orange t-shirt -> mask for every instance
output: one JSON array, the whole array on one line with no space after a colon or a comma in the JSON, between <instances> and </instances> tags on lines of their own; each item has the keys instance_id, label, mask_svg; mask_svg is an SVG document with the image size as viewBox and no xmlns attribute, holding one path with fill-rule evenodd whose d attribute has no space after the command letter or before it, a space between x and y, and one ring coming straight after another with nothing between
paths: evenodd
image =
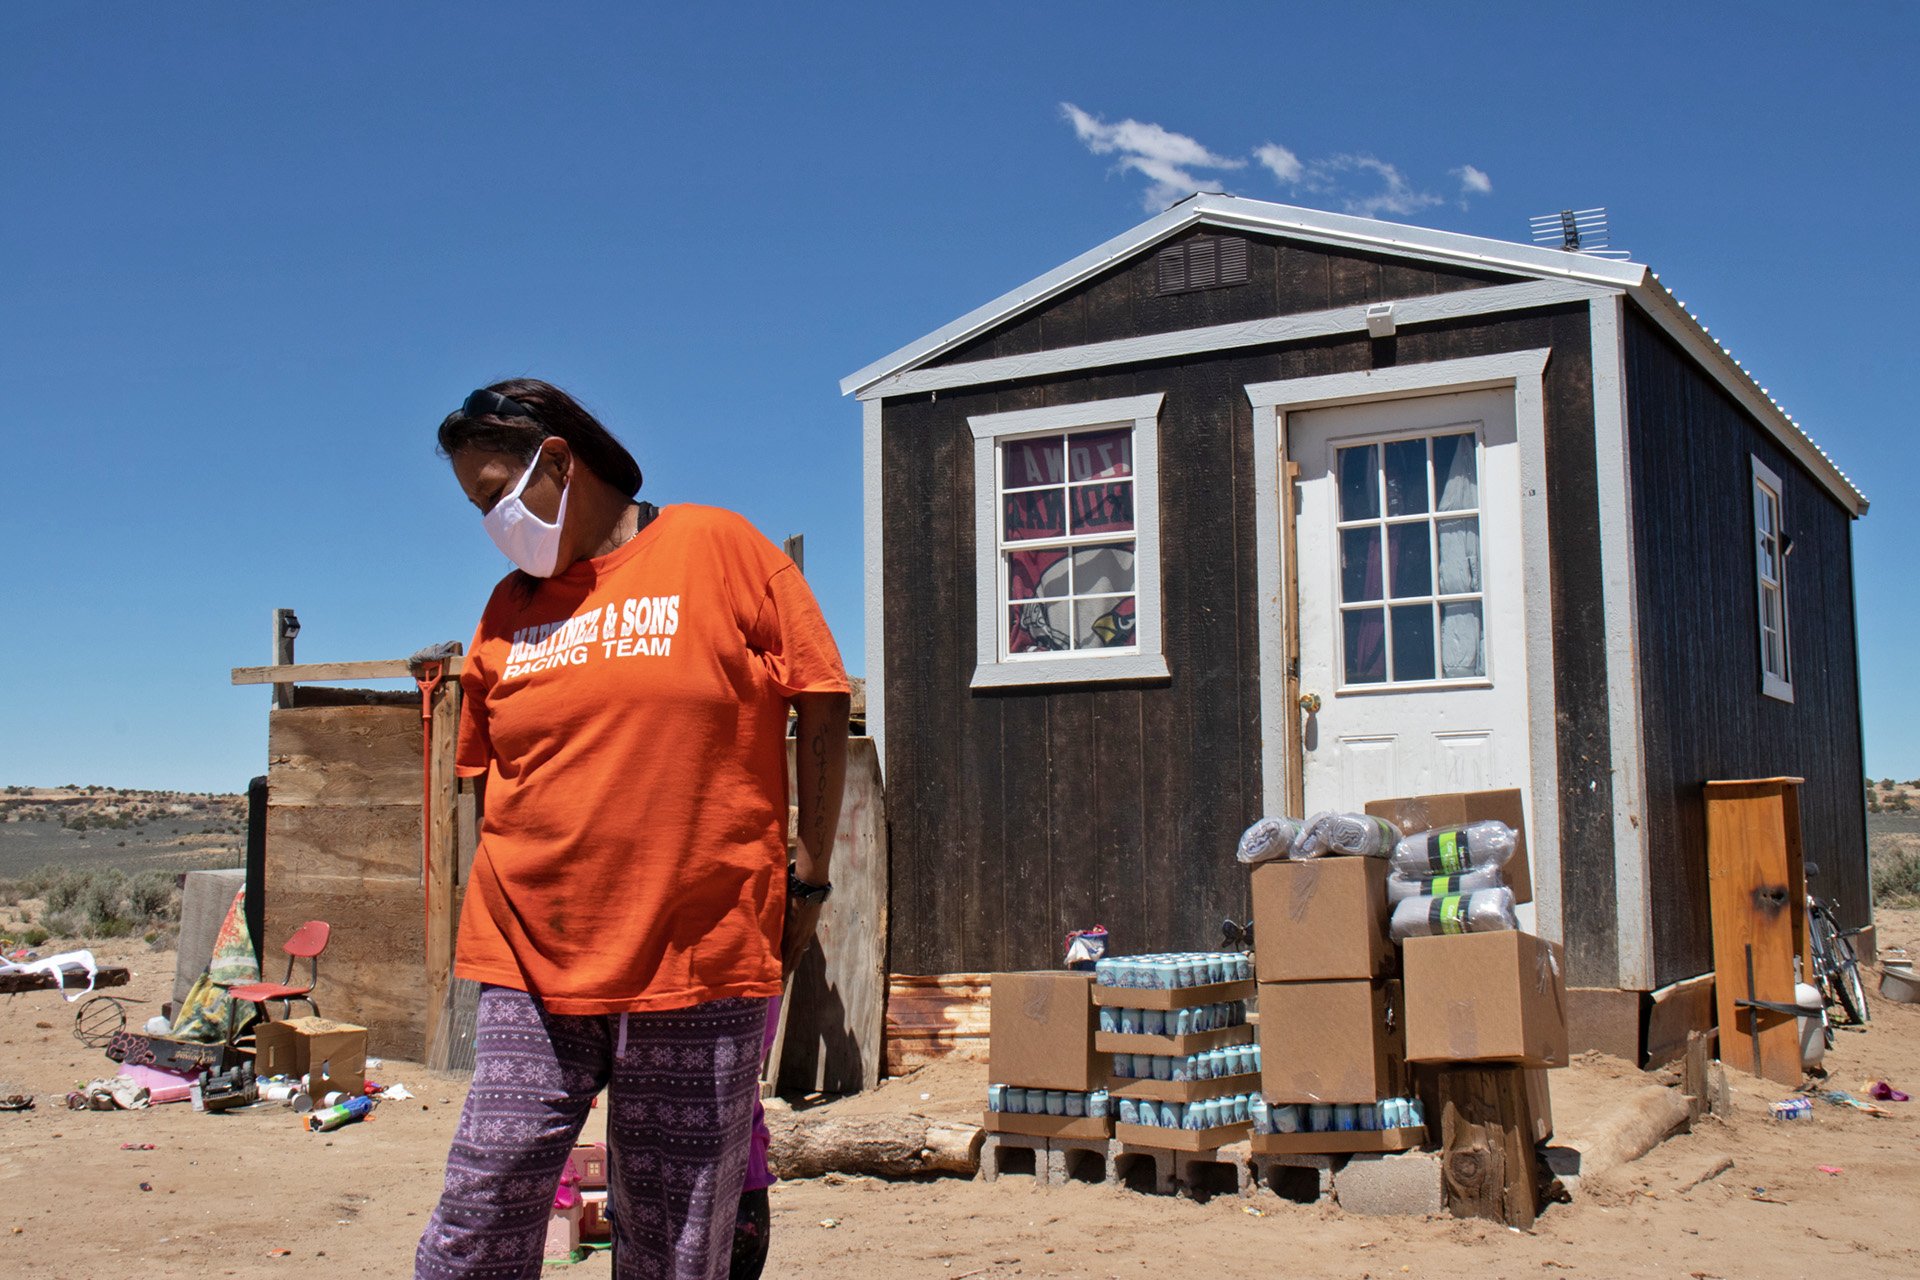
<instances>
[{"instance_id":1,"label":"orange t-shirt","mask_svg":"<svg viewBox=\"0 0 1920 1280\"><path fill-rule=\"evenodd\" d=\"M511 577L496 588L484 612L460 677L463 694L457 772L488 777L484 819L459 927L455 971L464 978L532 991L555 1013L575 1015L679 1008L727 997L771 997L781 991L779 944L785 906L787 791L785 734L790 696L850 689L838 651L805 580L791 561L735 513L708 507L675 504L617 550L544 579L527 600Z\"/></svg>"}]
</instances>

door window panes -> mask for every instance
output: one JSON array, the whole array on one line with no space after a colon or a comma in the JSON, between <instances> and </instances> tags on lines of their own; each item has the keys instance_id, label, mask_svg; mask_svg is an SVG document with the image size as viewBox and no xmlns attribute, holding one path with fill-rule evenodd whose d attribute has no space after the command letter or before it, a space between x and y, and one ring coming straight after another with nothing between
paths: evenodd
<instances>
[{"instance_id":1,"label":"door window panes","mask_svg":"<svg viewBox=\"0 0 1920 1280\"><path fill-rule=\"evenodd\" d=\"M1344 684L1410 684L1484 678L1487 672L1480 536L1478 433L1454 430L1425 437L1375 442L1336 449L1341 646Z\"/></svg>"}]
</instances>

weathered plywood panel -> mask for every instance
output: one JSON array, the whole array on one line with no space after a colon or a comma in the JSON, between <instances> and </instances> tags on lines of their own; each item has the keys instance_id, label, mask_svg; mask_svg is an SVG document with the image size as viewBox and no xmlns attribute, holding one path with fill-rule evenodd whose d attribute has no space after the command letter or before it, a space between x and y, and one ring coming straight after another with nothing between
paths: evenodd
<instances>
[{"instance_id":1,"label":"weathered plywood panel","mask_svg":"<svg viewBox=\"0 0 1920 1280\"><path fill-rule=\"evenodd\" d=\"M270 803L278 807L338 804L349 806L420 804L422 780L422 717L417 709L383 706L298 707L270 712L269 719L269 773Z\"/></svg>"},{"instance_id":2,"label":"weathered plywood panel","mask_svg":"<svg viewBox=\"0 0 1920 1280\"><path fill-rule=\"evenodd\" d=\"M779 1085L786 1092L854 1093L877 1084L881 1072L886 990L886 943L888 912L886 812L876 748L869 737L851 739L838 833L830 860L833 889L821 916L816 941L802 957L792 976Z\"/></svg>"},{"instance_id":3,"label":"weathered plywood panel","mask_svg":"<svg viewBox=\"0 0 1920 1280\"><path fill-rule=\"evenodd\" d=\"M286 959L277 947L303 921L320 918L333 926L329 946L319 961L320 980L313 995L326 1016L368 1027L369 1053L421 1062L425 1056L428 1001L424 964L424 910L416 882L410 895L397 882L338 877L271 878L267 893L268 973L278 981Z\"/></svg>"},{"instance_id":4,"label":"weathered plywood panel","mask_svg":"<svg viewBox=\"0 0 1920 1280\"><path fill-rule=\"evenodd\" d=\"M267 825L269 883L305 876L404 881L418 888L421 870L420 810L417 801L410 805L344 806L285 806L269 803Z\"/></svg>"},{"instance_id":5,"label":"weathered plywood panel","mask_svg":"<svg viewBox=\"0 0 1920 1280\"><path fill-rule=\"evenodd\" d=\"M328 1016L367 1026L371 1053L420 1061L425 1055L430 1008L422 870L422 720L417 706L298 706L270 712L265 897L267 969L274 978L284 962L277 945L304 920L323 919L333 927L314 997Z\"/></svg>"}]
</instances>

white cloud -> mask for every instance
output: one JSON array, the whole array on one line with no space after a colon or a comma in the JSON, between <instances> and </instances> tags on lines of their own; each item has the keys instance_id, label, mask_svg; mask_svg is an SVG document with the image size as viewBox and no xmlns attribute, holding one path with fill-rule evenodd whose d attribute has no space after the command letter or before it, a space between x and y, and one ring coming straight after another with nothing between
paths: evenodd
<instances>
[{"instance_id":1,"label":"white cloud","mask_svg":"<svg viewBox=\"0 0 1920 1280\"><path fill-rule=\"evenodd\" d=\"M1444 202L1441 196L1415 188L1396 166L1366 154L1345 154L1314 161L1307 165L1298 184L1315 193L1339 195L1345 212L1377 218L1384 214L1407 215ZM1356 174L1378 180L1378 189L1357 193L1348 189L1347 177Z\"/></svg>"},{"instance_id":2,"label":"white cloud","mask_svg":"<svg viewBox=\"0 0 1920 1280\"><path fill-rule=\"evenodd\" d=\"M1117 156L1116 170L1140 174L1149 181L1142 203L1154 213L1208 185L1207 172L1247 168L1248 159L1215 153L1193 137L1130 118L1112 123L1063 101L1059 109L1079 139L1093 154ZM1268 140L1252 150L1251 159L1284 188L1318 197L1317 204L1368 217L1407 216L1447 202L1447 197L1415 185L1397 166L1368 153L1346 153L1306 160L1290 148ZM1492 193L1490 176L1472 164L1448 171L1460 183L1459 200L1463 209L1468 198Z\"/></svg>"},{"instance_id":3,"label":"white cloud","mask_svg":"<svg viewBox=\"0 0 1920 1280\"><path fill-rule=\"evenodd\" d=\"M1071 123L1079 139L1095 154L1117 154L1119 170L1137 172L1150 180L1143 202L1150 212L1156 212L1206 185L1194 170L1243 168L1245 160L1217 155L1190 136L1170 131L1156 124L1127 119L1111 124L1069 103L1061 103L1062 115Z\"/></svg>"},{"instance_id":4,"label":"white cloud","mask_svg":"<svg viewBox=\"0 0 1920 1280\"><path fill-rule=\"evenodd\" d=\"M1274 143L1268 143L1257 148L1254 154L1257 161L1269 170L1283 183L1291 185L1299 182L1303 173L1303 167L1297 155L1285 147Z\"/></svg>"}]
</instances>

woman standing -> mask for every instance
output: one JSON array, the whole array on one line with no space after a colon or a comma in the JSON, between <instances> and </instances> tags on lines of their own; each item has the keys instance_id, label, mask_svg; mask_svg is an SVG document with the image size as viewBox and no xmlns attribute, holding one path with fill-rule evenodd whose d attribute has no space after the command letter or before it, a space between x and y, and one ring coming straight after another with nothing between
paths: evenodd
<instances>
[{"instance_id":1,"label":"woman standing","mask_svg":"<svg viewBox=\"0 0 1920 1280\"><path fill-rule=\"evenodd\" d=\"M504 1280L539 1276L545 1227L560 1173L597 1092L607 1087L615 1276L724 1276L745 1172L767 1002L813 933L825 894L844 772L849 686L835 645L799 570L738 515L709 507L636 503L642 473L627 450L565 391L536 380L510 380L476 392L439 426L439 446L497 546L519 567L493 591L464 664L457 772L477 780L484 820L458 933L456 974L481 983L474 1078L449 1157L445 1188L416 1253L420 1280ZM799 835L795 866L786 866L786 731L789 704L796 708Z\"/></svg>"}]
</instances>

